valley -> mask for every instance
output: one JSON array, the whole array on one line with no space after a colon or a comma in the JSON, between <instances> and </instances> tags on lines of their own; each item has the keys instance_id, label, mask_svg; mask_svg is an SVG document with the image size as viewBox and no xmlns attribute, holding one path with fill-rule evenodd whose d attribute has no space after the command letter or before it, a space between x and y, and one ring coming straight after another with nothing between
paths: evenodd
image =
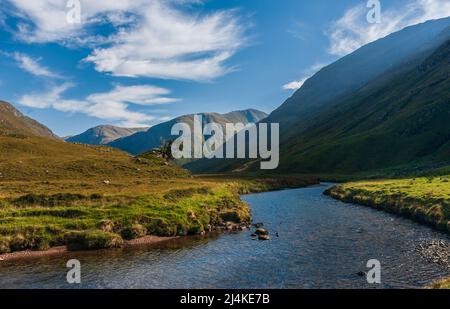
<instances>
[{"instance_id":1,"label":"valley","mask_svg":"<svg viewBox=\"0 0 450 309\"><path fill-rule=\"evenodd\" d=\"M57 252L54 262L71 255L87 256L90 287L124 287L108 268L110 261L133 287L170 287L174 278L184 277L174 285L180 288L232 288L238 279L247 288L285 288L371 288L361 277L365 275L364 262L373 258L385 259L382 288L448 288L450 242L450 16L410 26L367 44L326 66L310 77L282 104L269 114L253 109L221 113L207 112L180 116L147 128L133 121L130 128L101 124L73 137L60 138L44 125L25 115L9 103L0 100L0 273L12 273L9 283L28 288L40 283L42 269L50 271L49 287L61 287L57 269L44 260ZM255 123L255 147L273 157L278 168L267 172L263 167L265 162L249 151L248 159L242 157L248 144L243 137L235 148L236 129L227 138L233 146L224 159L178 159L169 147L175 138L170 132L174 126L185 124L202 143L199 153L211 134L200 128L215 122L224 128L237 123ZM126 91L151 90L168 95L171 91L160 88L121 88L126 99L112 98L112 104L128 117L147 120L156 118L128 108L130 103ZM19 281L25 276L21 265L31 256L42 259L35 276L28 281ZM179 101L162 97L146 98L146 92L133 99L140 105ZM258 130L264 122L272 124L270 133L279 137L280 145L261 141L269 132ZM265 241L251 233L255 223L269 226ZM93 104L87 112L104 104L95 96L88 96L83 106ZM95 278L102 275L112 281L107 283ZM151 244L135 251L128 247ZM183 148L191 139L190 133L183 143ZM226 140L218 150L227 150ZM340 264L339 270L329 265ZM131 269L135 277L127 277Z\"/></svg>"}]
</instances>

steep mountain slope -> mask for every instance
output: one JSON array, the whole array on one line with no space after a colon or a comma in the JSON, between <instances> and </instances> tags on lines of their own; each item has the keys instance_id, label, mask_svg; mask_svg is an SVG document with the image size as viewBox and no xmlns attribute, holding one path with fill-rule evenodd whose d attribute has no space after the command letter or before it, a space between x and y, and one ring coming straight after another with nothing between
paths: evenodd
<instances>
[{"instance_id":1,"label":"steep mountain slope","mask_svg":"<svg viewBox=\"0 0 450 309\"><path fill-rule=\"evenodd\" d=\"M341 127L350 128L349 120L365 114L357 108L375 108L374 100L381 99L382 95L390 96L389 90L395 93L388 100L399 101L397 95L405 95L410 91L418 90L417 85L404 84L395 89L386 89L387 85L394 82L398 84L411 78L410 74L440 46L450 38L450 17L409 27L363 47L323 69L311 78L288 100L263 121L280 123L280 146L281 164L278 172L329 172L338 171L343 173L354 172L387 166L389 161L371 164L370 156L358 162L344 150L351 146L338 139ZM256 170L259 163L240 160L200 160L185 166L196 173L209 172L228 172L236 170ZM389 103L378 107L378 118L389 112ZM378 152L384 152L384 147L390 148L388 143L371 149ZM370 119L360 118L360 124L355 130L361 129ZM389 164L403 164L400 153L397 160L392 160ZM435 91L445 98L445 93L435 88ZM348 160L344 166L342 160L348 155ZM358 148L352 148L353 154L361 150ZM426 76L414 76L420 80ZM317 147L321 147L325 150L321 153ZM322 136L333 137L327 140Z\"/></svg>"},{"instance_id":2,"label":"steep mountain slope","mask_svg":"<svg viewBox=\"0 0 450 309\"><path fill-rule=\"evenodd\" d=\"M291 141L285 144L281 156L280 172L287 171L353 173L403 165L420 164L424 162L449 162L450 143L450 41L447 41L430 56L416 65L410 71L400 74L387 74L378 80L354 93L352 97L342 101L337 105L321 112L320 114L305 123L307 129Z\"/></svg>"},{"instance_id":3,"label":"steep mountain slope","mask_svg":"<svg viewBox=\"0 0 450 309\"><path fill-rule=\"evenodd\" d=\"M288 140L292 135L296 135L303 129L302 122L325 108L335 104L388 71L395 69L401 64L428 55L445 41L450 35L450 17L444 19L434 20L421 24L409 27L367 45L347 56L324 68L307 81L298 91L267 118L267 122L276 122L280 123L282 133L281 140Z\"/></svg>"},{"instance_id":4,"label":"steep mountain slope","mask_svg":"<svg viewBox=\"0 0 450 309\"><path fill-rule=\"evenodd\" d=\"M194 115L186 115L155 126L144 132L137 133L128 137L122 138L113 142L108 144L109 146L121 149L133 154L137 154L142 153L160 146L164 140L173 140L175 137L171 135L171 130L174 124L179 123L187 123L192 129L193 127ZM257 110L249 109L251 110L237 111L225 114L211 113L206 113L200 114L203 118L203 124L205 124L213 122L221 124L223 126L227 123L243 123L245 124L258 122L268 116L265 113Z\"/></svg>"},{"instance_id":5,"label":"steep mountain slope","mask_svg":"<svg viewBox=\"0 0 450 309\"><path fill-rule=\"evenodd\" d=\"M81 134L74 136L69 137L65 139L67 142L88 144L93 145L105 145L116 140L120 138L126 137L136 133L148 130L148 128L123 128L110 125L101 125L90 129Z\"/></svg>"},{"instance_id":6,"label":"steep mountain slope","mask_svg":"<svg viewBox=\"0 0 450 309\"><path fill-rule=\"evenodd\" d=\"M10 135L17 134L31 136L37 136L51 138L58 138L52 131L43 125L32 119L24 115L20 112L11 104L0 100L0 135Z\"/></svg>"}]
</instances>

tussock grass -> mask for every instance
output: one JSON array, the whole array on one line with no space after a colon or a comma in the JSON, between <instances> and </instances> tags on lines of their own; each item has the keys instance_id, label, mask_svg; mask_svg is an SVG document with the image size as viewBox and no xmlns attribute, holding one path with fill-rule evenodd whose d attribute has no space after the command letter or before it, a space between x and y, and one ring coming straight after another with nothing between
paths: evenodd
<instances>
[{"instance_id":1,"label":"tussock grass","mask_svg":"<svg viewBox=\"0 0 450 309\"><path fill-rule=\"evenodd\" d=\"M450 277L449 279L445 279L433 282L430 286L426 287L429 289L450 289Z\"/></svg>"},{"instance_id":2,"label":"tussock grass","mask_svg":"<svg viewBox=\"0 0 450 309\"><path fill-rule=\"evenodd\" d=\"M175 189L155 194L141 194L133 196L103 196L99 195L94 198L83 194L33 195L28 194L14 199L5 199L0 210L0 253L24 250L40 250L52 246L66 244L72 248L93 249L117 247L123 243L123 239L130 240L148 235L165 236L180 236L198 234L229 221L237 223L250 222L250 212L246 204L241 201L235 186L225 183L209 183L210 187L205 187L203 182L199 181L200 186L184 189Z\"/></svg>"}]
</instances>

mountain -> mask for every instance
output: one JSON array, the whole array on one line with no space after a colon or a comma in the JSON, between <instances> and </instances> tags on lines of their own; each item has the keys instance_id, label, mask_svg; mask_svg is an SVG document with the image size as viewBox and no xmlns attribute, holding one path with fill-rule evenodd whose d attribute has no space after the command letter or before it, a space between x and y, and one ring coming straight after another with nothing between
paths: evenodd
<instances>
[{"instance_id":1,"label":"mountain","mask_svg":"<svg viewBox=\"0 0 450 309\"><path fill-rule=\"evenodd\" d=\"M282 134L281 139L287 140L304 128L303 121L312 117L323 109L337 104L341 101L387 72L394 70L404 70L407 63L424 57L430 54L450 36L450 17L442 19L429 21L424 23L408 27L400 31L366 45L321 70L305 82L303 86L288 99L277 109L269 115L266 121L280 123Z\"/></svg>"},{"instance_id":2,"label":"mountain","mask_svg":"<svg viewBox=\"0 0 450 309\"><path fill-rule=\"evenodd\" d=\"M322 69L305 83L297 92L263 121L280 123L280 166L276 172L285 173L336 173L347 174L408 164L413 160L432 160L430 157L445 140L447 130L435 116L437 111L443 111L443 104L449 100L448 88L448 63L445 57L447 41L450 37L450 17L409 27L362 47L351 54ZM256 171L259 167L259 163L240 160L201 160L185 166L195 172L228 172L236 170ZM429 130L419 127L424 123L431 126ZM422 135L418 134L421 130L428 133ZM439 122L442 126L435 126Z\"/></svg>"},{"instance_id":3,"label":"mountain","mask_svg":"<svg viewBox=\"0 0 450 309\"><path fill-rule=\"evenodd\" d=\"M108 144L109 146L121 149L132 154L139 154L161 146L163 141L175 139L173 138L177 138L171 135L171 128L177 123L187 123L193 129L193 125L194 115L185 115L155 126L144 132L140 132L124 138L119 139ZM213 122L221 124L223 126L227 123L241 123L245 124L252 123L256 123L267 117L266 113L253 109L232 112L227 114L209 113L198 114L203 117L203 124L205 124Z\"/></svg>"},{"instance_id":4,"label":"mountain","mask_svg":"<svg viewBox=\"0 0 450 309\"><path fill-rule=\"evenodd\" d=\"M49 138L56 139L57 137L52 131L45 126L34 120L26 116L25 116L12 105L9 103L0 100L0 135L12 135L17 134L21 135L34 136L45 137Z\"/></svg>"},{"instance_id":5,"label":"mountain","mask_svg":"<svg viewBox=\"0 0 450 309\"><path fill-rule=\"evenodd\" d=\"M280 171L352 173L364 171L371 171L399 166L419 166L429 162L444 163L449 162L450 152L450 39L428 57L417 62L409 71L399 74L387 74L361 89L335 106L323 111L305 123L307 129L283 146L285 151L281 154Z\"/></svg>"},{"instance_id":6,"label":"mountain","mask_svg":"<svg viewBox=\"0 0 450 309\"><path fill-rule=\"evenodd\" d=\"M104 179L112 182L131 178L131 181L146 180L159 180L163 178L188 175L186 171L163 160L147 154L140 158L134 158L124 152L108 147L76 144L68 143L59 139L45 126L30 118L24 116L9 103L0 102L0 167L0 181L27 181L27 190L35 186L45 186L50 190L56 187L56 182L50 185L48 181L55 181L64 180L71 184L78 183L82 186L86 181L91 180L103 184Z\"/></svg>"},{"instance_id":7,"label":"mountain","mask_svg":"<svg viewBox=\"0 0 450 309\"><path fill-rule=\"evenodd\" d=\"M69 137L65 139L67 142L87 144L94 145L105 145L118 139L129 136L135 133L144 131L149 129L147 128L124 128L108 125L101 125L90 129L81 134L74 136Z\"/></svg>"}]
</instances>

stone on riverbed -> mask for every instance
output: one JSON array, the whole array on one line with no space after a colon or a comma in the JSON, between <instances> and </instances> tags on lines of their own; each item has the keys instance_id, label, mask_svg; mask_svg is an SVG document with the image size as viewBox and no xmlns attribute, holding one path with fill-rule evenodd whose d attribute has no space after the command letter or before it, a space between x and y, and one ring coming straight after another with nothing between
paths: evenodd
<instances>
[{"instance_id":1,"label":"stone on riverbed","mask_svg":"<svg viewBox=\"0 0 450 309\"><path fill-rule=\"evenodd\" d=\"M435 263L450 269L450 244L447 243L441 240L434 240L429 242L420 244L416 249L421 256L426 260L431 263Z\"/></svg>"},{"instance_id":2,"label":"stone on riverbed","mask_svg":"<svg viewBox=\"0 0 450 309\"><path fill-rule=\"evenodd\" d=\"M261 228L257 228L255 232L255 234L260 235L268 235L269 233L269 231L265 229Z\"/></svg>"}]
</instances>

